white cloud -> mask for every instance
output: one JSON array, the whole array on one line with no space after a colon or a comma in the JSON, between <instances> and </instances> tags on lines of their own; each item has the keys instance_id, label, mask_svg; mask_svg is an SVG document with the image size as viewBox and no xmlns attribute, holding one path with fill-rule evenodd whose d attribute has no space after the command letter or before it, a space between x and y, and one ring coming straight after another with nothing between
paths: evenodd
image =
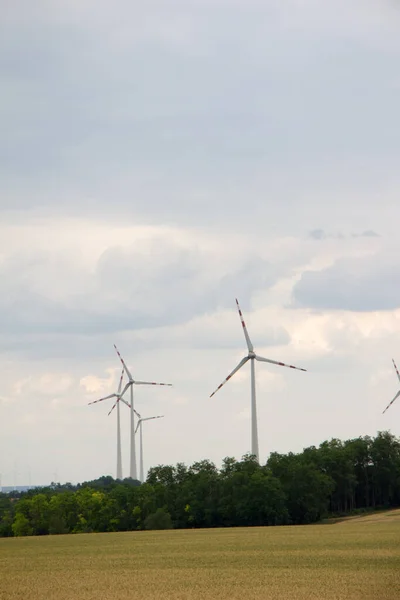
<instances>
[{"instance_id":1,"label":"white cloud","mask_svg":"<svg viewBox=\"0 0 400 600\"><path fill-rule=\"evenodd\" d=\"M73 376L63 373L52 373L45 373L39 376L30 376L24 379L15 382L14 387L15 393L18 395L37 393L45 395L52 395L66 392L71 389L74 382Z\"/></svg>"},{"instance_id":2,"label":"white cloud","mask_svg":"<svg viewBox=\"0 0 400 600\"><path fill-rule=\"evenodd\" d=\"M109 376L106 378L100 378L94 375L88 375L80 379L79 385L84 389L86 393L95 393L99 394L111 390L112 386L116 383L116 378L115 376L116 370L112 369L107 369Z\"/></svg>"}]
</instances>

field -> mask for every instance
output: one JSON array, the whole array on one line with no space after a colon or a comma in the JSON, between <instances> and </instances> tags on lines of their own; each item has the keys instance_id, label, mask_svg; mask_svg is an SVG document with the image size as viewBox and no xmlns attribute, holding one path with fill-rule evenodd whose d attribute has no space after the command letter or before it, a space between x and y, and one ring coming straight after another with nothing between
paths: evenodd
<instances>
[{"instance_id":1,"label":"field","mask_svg":"<svg viewBox=\"0 0 400 600\"><path fill-rule=\"evenodd\" d=\"M172 600L326 600L398 600L400 596L400 510L378 515L350 519L339 523L296 527L202 530L77 535L28 538L0 539L0 600L123 600L127 599Z\"/></svg>"}]
</instances>

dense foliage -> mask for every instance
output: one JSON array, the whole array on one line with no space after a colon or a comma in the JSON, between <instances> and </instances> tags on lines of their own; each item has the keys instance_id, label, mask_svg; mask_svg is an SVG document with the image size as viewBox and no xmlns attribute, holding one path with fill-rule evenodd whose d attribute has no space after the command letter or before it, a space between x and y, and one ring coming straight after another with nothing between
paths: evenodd
<instances>
[{"instance_id":1,"label":"dense foliage","mask_svg":"<svg viewBox=\"0 0 400 600\"><path fill-rule=\"evenodd\" d=\"M230 458L224 459L221 470L207 460L195 463L188 468L183 464L151 468L145 484L130 480L116 481L108 476L76 486L70 484L56 485L20 493L0 494L0 536L16 536L153 529L272 525L313 523L329 514L344 514L357 510L400 506L400 441L388 432L380 432L375 438L365 437L342 442L334 439L317 447L306 448L302 453L284 455L272 452L265 466L258 465L252 456L247 455L240 461Z\"/></svg>"}]
</instances>

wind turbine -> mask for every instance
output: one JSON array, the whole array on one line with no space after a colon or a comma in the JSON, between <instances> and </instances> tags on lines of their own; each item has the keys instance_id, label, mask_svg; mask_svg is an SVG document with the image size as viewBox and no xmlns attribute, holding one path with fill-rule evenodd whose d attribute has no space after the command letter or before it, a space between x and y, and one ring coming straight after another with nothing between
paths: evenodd
<instances>
[{"instance_id":1,"label":"wind turbine","mask_svg":"<svg viewBox=\"0 0 400 600\"><path fill-rule=\"evenodd\" d=\"M131 438L130 461L130 477L133 479L137 479L136 451L135 446L135 430L134 415L136 411L134 410L133 387L135 385L147 385L168 386L172 386L172 384L140 381L134 380L133 377L115 344L113 345L119 357L128 378L128 380L122 392L121 396L124 395L128 388L130 388L130 397L131 419Z\"/></svg>"},{"instance_id":2,"label":"wind turbine","mask_svg":"<svg viewBox=\"0 0 400 600\"><path fill-rule=\"evenodd\" d=\"M248 333L240 307L237 298L236 301L237 306L248 350L248 354L243 358L235 368L218 387L211 395L210 399L247 361L251 360L251 444L252 450L251 452L256 458L259 462L259 455L258 432L257 419L256 396L255 369L255 360L302 371L306 371L306 369L299 368L292 365L288 365L284 363L261 357L256 354Z\"/></svg>"},{"instance_id":3,"label":"wind turbine","mask_svg":"<svg viewBox=\"0 0 400 600\"><path fill-rule=\"evenodd\" d=\"M382 414L384 414L388 409L400 395L400 390L399 390L393 399L388 405L385 409ZM399 380L400 382L400 375L395 362L393 358L392 360L393 364L397 374Z\"/></svg>"},{"instance_id":4,"label":"wind turbine","mask_svg":"<svg viewBox=\"0 0 400 600\"><path fill-rule=\"evenodd\" d=\"M116 406L117 408L117 479L122 480L122 464L121 441L120 414L120 400L125 404L130 408L131 408L130 404L123 399L121 392L124 370L123 368L120 379L117 393L114 393L102 398L89 403L89 405L95 404L112 398L116 398L115 402L108 414L108 417Z\"/></svg>"},{"instance_id":5,"label":"wind turbine","mask_svg":"<svg viewBox=\"0 0 400 600\"><path fill-rule=\"evenodd\" d=\"M135 435L137 431L140 427L140 480L143 484L144 480L144 475L143 454L143 438L142 425L144 421L152 420L155 419L162 418L165 416L163 415L144 418L142 418L135 410L135 412L139 419L136 426Z\"/></svg>"}]
</instances>

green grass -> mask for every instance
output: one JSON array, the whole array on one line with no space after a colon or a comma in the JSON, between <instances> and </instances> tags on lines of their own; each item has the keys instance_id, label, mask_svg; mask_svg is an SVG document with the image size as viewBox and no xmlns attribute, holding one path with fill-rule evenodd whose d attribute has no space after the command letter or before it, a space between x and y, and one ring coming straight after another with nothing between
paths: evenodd
<instances>
[{"instance_id":1,"label":"green grass","mask_svg":"<svg viewBox=\"0 0 400 600\"><path fill-rule=\"evenodd\" d=\"M337 524L290 527L146 532L57 536L0 540L0 600L123 600L127 599L176 600L287 600L398 600L400 596L400 510L354 518Z\"/></svg>"}]
</instances>

